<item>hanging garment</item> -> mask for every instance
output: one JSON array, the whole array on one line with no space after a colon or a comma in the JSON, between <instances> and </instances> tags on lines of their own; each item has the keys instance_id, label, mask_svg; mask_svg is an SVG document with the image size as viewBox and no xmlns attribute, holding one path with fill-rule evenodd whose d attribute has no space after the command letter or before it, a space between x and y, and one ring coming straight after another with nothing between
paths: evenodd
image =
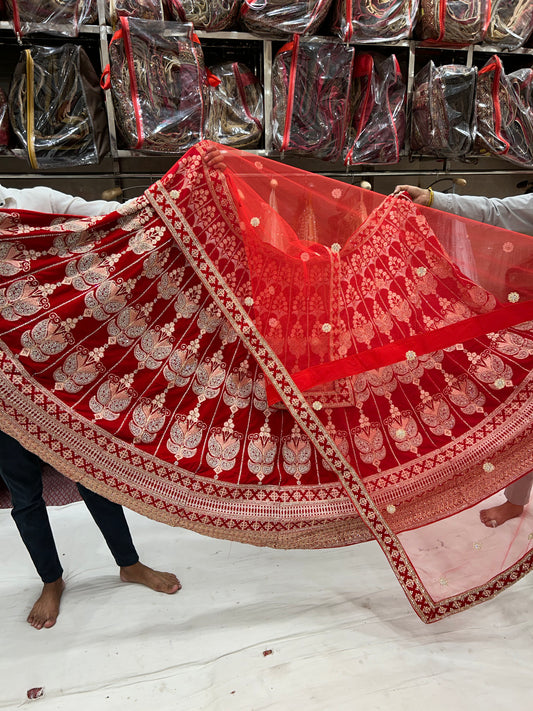
<instances>
[{"instance_id":1,"label":"hanging garment","mask_svg":"<svg viewBox=\"0 0 533 711\"><path fill-rule=\"evenodd\" d=\"M415 23L419 4L419 0L335 0L332 21L332 29L343 41L358 43L376 43L402 40L410 37Z\"/></svg>"},{"instance_id":2,"label":"hanging garment","mask_svg":"<svg viewBox=\"0 0 533 711\"><path fill-rule=\"evenodd\" d=\"M154 153L182 153L203 136L207 94L206 75L201 47L197 38L192 36L192 26L121 17L119 30L113 35L109 47L110 64L105 68L102 78L102 88L111 89L117 126L128 148Z\"/></svg>"},{"instance_id":3,"label":"hanging garment","mask_svg":"<svg viewBox=\"0 0 533 711\"><path fill-rule=\"evenodd\" d=\"M273 110L272 115L273 146L281 151L333 161L340 158L344 144L349 105L349 94L353 65L354 49L338 42L304 38L295 35L293 40L282 47L275 56L272 69Z\"/></svg>"},{"instance_id":4,"label":"hanging garment","mask_svg":"<svg viewBox=\"0 0 533 711\"><path fill-rule=\"evenodd\" d=\"M321 24L325 19L331 5L332 0L307 0L288 3L283 0L243 0L240 11L240 19L246 29L255 34L286 38L292 34L305 35L311 35L317 33Z\"/></svg>"},{"instance_id":5,"label":"hanging garment","mask_svg":"<svg viewBox=\"0 0 533 711\"><path fill-rule=\"evenodd\" d=\"M57 34L69 36L78 36L80 25L97 22L97 9L95 0L37 0L7 0L5 2L8 18L12 20L15 32L18 36L38 32Z\"/></svg>"},{"instance_id":6,"label":"hanging garment","mask_svg":"<svg viewBox=\"0 0 533 711\"><path fill-rule=\"evenodd\" d=\"M386 164L398 162L404 144L406 119L405 114L406 86L403 80L399 64L395 54L388 57L369 53L358 53L355 58L351 91L351 117L348 124L345 152L345 163L349 165L364 163Z\"/></svg>"},{"instance_id":7,"label":"hanging garment","mask_svg":"<svg viewBox=\"0 0 533 711\"><path fill-rule=\"evenodd\" d=\"M419 617L428 623L490 598L530 570L532 537L526 527L488 529L479 522L479 537L464 540L463 517L479 521L477 508L503 487L533 469L533 305L531 294L507 287L506 274L515 267L526 269L533 256L532 238L416 206L406 198L384 196L225 147L225 172L209 169L203 161L206 143L199 143L143 195L103 218L80 218L7 210L0 211L0 422L2 429L75 481L154 519L209 535L265 546L303 548L341 546L376 538ZM476 282L456 268L437 238L457 221L465 226L476 262Z\"/></svg>"},{"instance_id":8,"label":"hanging garment","mask_svg":"<svg viewBox=\"0 0 533 711\"><path fill-rule=\"evenodd\" d=\"M84 49L79 45L67 44L55 47L33 46L23 51L15 68L9 91L9 114L13 131L27 153L28 160L33 168L56 168L62 166L77 166L97 163L109 150L108 131L102 93L96 73Z\"/></svg>"},{"instance_id":9,"label":"hanging garment","mask_svg":"<svg viewBox=\"0 0 533 711\"><path fill-rule=\"evenodd\" d=\"M263 95L261 83L249 68L238 62L226 62L211 67L208 75L209 91L209 106L205 128L205 136L210 140L240 149L256 147L260 142L263 132Z\"/></svg>"},{"instance_id":10,"label":"hanging garment","mask_svg":"<svg viewBox=\"0 0 533 711\"><path fill-rule=\"evenodd\" d=\"M415 75L413 90L411 118L411 149L416 152L445 157L462 157L471 150L475 135L476 68L472 67L468 68L460 65L445 65L438 67L431 61Z\"/></svg>"},{"instance_id":11,"label":"hanging garment","mask_svg":"<svg viewBox=\"0 0 533 711\"><path fill-rule=\"evenodd\" d=\"M531 96L527 71L525 77L521 69L516 75L506 75L500 58L495 54L478 73L476 104L477 131L475 144L478 152L492 154L516 164L529 167L533 167L533 107L526 100Z\"/></svg>"},{"instance_id":12,"label":"hanging garment","mask_svg":"<svg viewBox=\"0 0 533 711\"><path fill-rule=\"evenodd\" d=\"M193 24L196 29L208 31L222 31L231 28L236 22L238 16L240 5L240 0L203 0L201 3L196 0L167 0L169 12L172 18L180 22L185 23L189 22Z\"/></svg>"}]
</instances>

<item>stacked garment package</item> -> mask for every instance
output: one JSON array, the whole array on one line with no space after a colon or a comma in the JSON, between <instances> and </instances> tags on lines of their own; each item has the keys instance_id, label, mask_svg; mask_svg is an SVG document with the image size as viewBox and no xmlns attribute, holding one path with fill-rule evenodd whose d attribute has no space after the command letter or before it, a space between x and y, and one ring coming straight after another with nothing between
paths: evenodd
<instances>
[{"instance_id":1,"label":"stacked garment package","mask_svg":"<svg viewBox=\"0 0 533 711\"><path fill-rule=\"evenodd\" d=\"M0 4L0 11L23 45L8 92L0 91L0 154L20 146L33 168L96 164L109 152L104 93L112 104L121 148L148 154L181 154L203 138L246 150L264 147L265 120L269 122L274 154L305 156L346 164L393 164L409 153L445 158L489 154L522 166L533 167L533 69L524 66L507 73L498 52L523 48L533 31L533 2L526 0L322 0L288 3L277 0L217 0L201 4L186 0L113 0L100 4L95 0L6 0ZM204 48L196 33L219 33L236 30L273 41L275 50L271 76L272 111L265 117L263 73L248 66L237 52L226 51L220 61L206 64ZM450 52L477 44L495 48L492 57L473 66L454 62L437 64L432 57L416 68L408 93L407 59L390 51L390 44L404 46L408 40L430 53L433 48ZM108 65L98 72L82 46L74 42L84 24L106 24L110 33ZM34 32L65 36L65 44L50 46L30 42Z\"/></svg>"}]
</instances>

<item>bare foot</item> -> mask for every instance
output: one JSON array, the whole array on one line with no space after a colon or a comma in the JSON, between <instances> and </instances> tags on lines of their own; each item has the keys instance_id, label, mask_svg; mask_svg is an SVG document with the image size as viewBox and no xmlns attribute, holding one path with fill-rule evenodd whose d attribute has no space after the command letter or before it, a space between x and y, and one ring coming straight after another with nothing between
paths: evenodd
<instances>
[{"instance_id":1,"label":"bare foot","mask_svg":"<svg viewBox=\"0 0 533 711\"><path fill-rule=\"evenodd\" d=\"M481 511L480 516L481 522L485 524L486 526L494 528L504 523L509 519L521 516L524 509L524 505L517 505L507 501L501 505Z\"/></svg>"},{"instance_id":2,"label":"bare foot","mask_svg":"<svg viewBox=\"0 0 533 711\"><path fill-rule=\"evenodd\" d=\"M142 584L156 591L165 593L172 594L181 589L181 583L173 573L155 571L138 561L135 565L120 567L120 577L123 582L129 582Z\"/></svg>"},{"instance_id":3,"label":"bare foot","mask_svg":"<svg viewBox=\"0 0 533 711\"><path fill-rule=\"evenodd\" d=\"M50 628L55 624L59 611L61 597L65 586L62 577L53 582L43 584L43 589L39 598L38 598L28 616L27 620L35 629Z\"/></svg>"}]
</instances>

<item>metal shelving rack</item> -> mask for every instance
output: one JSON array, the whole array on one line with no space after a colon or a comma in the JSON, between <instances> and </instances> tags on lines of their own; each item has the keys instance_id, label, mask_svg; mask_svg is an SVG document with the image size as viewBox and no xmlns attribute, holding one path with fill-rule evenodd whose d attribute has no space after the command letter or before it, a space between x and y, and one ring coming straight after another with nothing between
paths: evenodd
<instances>
[{"instance_id":1,"label":"metal shelving rack","mask_svg":"<svg viewBox=\"0 0 533 711\"><path fill-rule=\"evenodd\" d=\"M252 41L262 45L261 57L264 92L264 130L263 147L251 152L287 162L323 175L352 181L365 178L430 176L441 177L493 175L506 176L533 176L533 169L515 167L501 159L488 156L475 156L475 162L463 162L431 156L411 156L407 145L400 164L386 166L367 164L347 168L343 165L287 155L283 156L273 150L271 121L272 113L271 77L274 46L280 39L260 37L243 31L231 31L210 33L198 31L197 35L202 40L239 43ZM110 172L74 170L70 173L53 174L57 179L75 176L92 179L111 178L117 187L121 187L124 179L134 178L150 180L154 174L163 173L180 154L160 156L120 148L111 93L109 89L105 93L105 104L108 122L111 168ZM361 50L393 51L401 49L407 59L407 102L412 94L417 54L422 50L428 50L422 43L415 40L405 40L394 43L384 43L374 46L360 46ZM113 29L106 23L104 0L97 0L99 25L82 25L79 40L97 35L101 69L109 63L108 45ZM500 48L486 45L471 45L463 48L454 48L452 52L464 54L466 66L473 66L475 54L498 54L504 57L510 55L533 59L533 48L523 48L510 52L502 52ZM2 21L0 25L0 47L6 33L13 35L13 28L10 22ZM130 168L131 159L141 159L145 165L156 164L154 169L138 171L138 160L135 169ZM35 178L44 175L37 170L25 173L16 173L17 178ZM432 52L451 52L446 48L431 48ZM331 41L332 37L322 37L318 40ZM23 151L15 151L16 155L23 157ZM0 155L0 171L4 159ZM0 173L0 179L10 174Z\"/></svg>"}]
</instances>

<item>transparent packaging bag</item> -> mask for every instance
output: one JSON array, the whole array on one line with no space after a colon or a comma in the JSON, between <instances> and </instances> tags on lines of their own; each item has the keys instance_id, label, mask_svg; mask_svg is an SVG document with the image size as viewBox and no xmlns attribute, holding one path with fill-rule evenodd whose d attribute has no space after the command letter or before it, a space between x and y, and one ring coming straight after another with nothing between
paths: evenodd
<instances>
[{"instance_id":1,"label":"transparent packaging bag","mask_svg":"<svg viewBox=\"0 0 533 711\"><path fill-rule=\"evenodd\" d=\"M104 70L102 78L102 88L111 90L118 128L128 148L150 152L181 153L202 138L207 106L206 74L201 46L192 33L192 25L169 22L160 22L121 17L119 30L113 35L109 47L110 64Z\"/></svg>"},{"instance_id":2,"label":"transparent packaging bag","mask_svg":"<svg viewBox=\"0 0 533 711\"><path fill-rule=\"evenodd\" d=\"M525 95L531 95L525 87L522 92L517 88L520 83L520 74L506 76L501 60L495 54L478 73L476 108L477 123L476 150L480 153L488 153L522 166L533 167L533 109L524 99Z\"/></svg>"},{"instance_id":3,"label":"transparent packaging bag","mask_svg":"<svg viewBox=\"0 0 533 711\"><path fill-rule=\"evenodd\" d=\"M230 28L234 26L237 20L240 7L240 0L204 0L202 3L194 0L167 0L167 4L170 16L175 20L184 23L192 23L196 29L207 31L222 31Z\"/></svg>"},{"instance_id":4,"label":"transparent packaging bag","mask_svg":"<svg viewBox=\"0 0 533 711\"><path fill-rule=\"evenodd\" d=\"M79 45L66 44L56 47L34 46L23 51L14 71L9 92L9 107L10 121L16 137L27 152L28 160L33 168L52 168L96 164L109 149L108 133L104 102L97 75L84 49Z\"/></svg>"},{"instance_id":5,"label":"transparent packaging bag","mask_svg":"<svg viewBox=\"0 0 533 711\"><path fill-rule=\"evenodd\" d=\"M117 25L121 16L130 17L134 17L142 19L163 21L165 18L162 0L109 0L106 4L106 21L114 26Z\"/></svg>"},{"instance_id":6,"label":"transparent packaging bag","mask_svg":"<svg viewBox=\"0 0 533 711\"><path fill-rule=\"evenodd\" d=\"M39 32L43 32L68 36L78 36L80 24L89 24L97 22L97 7L96 0L5 0L6 9L8 18L12 20L17 36Z\"/></svg>"},{"instance_id":7,"label":"transparent packaging bag","mask_svg":"<svg viewBox=\"0 0 533 711\"><path fill-rule=\"evenodd\" d=\"M492 0L491 15L485 39L487 43L511 50L517 49L523 46L533 31L533 3L529 0Z\"/></svg>"},{"instance_id":8,"label":"transparent packaging bag","mask_svg":"<svg viewBox=\"0 0 533 711\"><path fill-rule=\"evenodd\" d=\"M395 41L410 38L418 12L419 0L335 0L332 24L332 31L344 41L358 43L377 43L385 41Z\"/></svg>"},{"instance_id":9,"label":"transparent packaging bag","mask_svg":"<svg viewBox=\"0 0 533 711\"><path fill-rule=\"evenodd\" d=\"M520 97L525 106L533 109L533 68L526 67L517 70L508 75L508 79L513 85L515 90Z\"/></svg>"},{"instance_id":10,"label":"transparent packaging bag","mask_svg":"<svg viewBox=\"0 0 533 711\"><path fill-rule=\"evenodd\" d=\"M240 18L245 27L251 32L260 35L266 35L286 38L292 34L307 35L314 34L326 17L331 5L332 0L310 0L288 3L281 0L244 0L240 13Z\"/></svg>"},{"instance_id":11,"label":"transparent packaging bag","mask_svg":"<svg viewBox=\"0 0 533 711\"><path fill-rule=\"evenodd\" d=\"M371 53L360 53L355 56L351 94L351 118L348 124L345 154L345 164L350 165L364 163L388 164L398 162L404 142L406 121L405 112L406 87L396 55L387 57Z\"/></svg>"},{"instance_id":12,"label":"transparent packaging bag","mask_svg":"<svg viewBox=\"0 0 533 711\"><path fill-rule=\"evenodd\" d=\"M264 116L262 87L259 80L247 66L237 62L226 62L211 67L209 73L209 107L205 130L206 138L222 144L240 148L255 148L262 138Z\"/></svg>"},{"instance_id":13,"label":"transparent packaging bag","mask_svg":"<svg viewBox=\"0 0 533 711\"><path fill-rule=\"evenodd\" d=\"M4 92L0 87L0 155L9 152L10 138L11 133L10 129L8 109L8 101Z\"/></svg>"},{"instance_id":14,"label":"transparent packaging bag","mask_svg":"<svg viewBox=\"0 0 533 711\"><path fill-rule=\"evenodd\" d=\"M282 47L276 55L272 69L273 109L273 146L282 152L287 152L335 161L340 158L345 138L345 131L349 106L349 93L355 49L339 42L301 38L296 34L293 40Z\"/></svg>"},{"instance_id":15,"label":"transparent packaging bag","mask_svg":"<svg viewBox=\"0 0 533 711\"><path fill-rule=\"evenodd\" d=\"M432 61L415 75L413 90L411 118L411 151L445 157L462 157L471 150L475 135L475 119L476 69L454 64L437 67Z\"/></svg>"},{"instance_id":16,"label":"transparent packaging bag","mask_svg":"<svg viewBox=\"0 0 533 711\"><path fill-rule=\"evenodd\" d=\"M460 46L482 42L488 26L490 14L490 0L420 0L420 15L419 26L422 39L438 45L451 45Z\"/></svg>"}]
</instances>

